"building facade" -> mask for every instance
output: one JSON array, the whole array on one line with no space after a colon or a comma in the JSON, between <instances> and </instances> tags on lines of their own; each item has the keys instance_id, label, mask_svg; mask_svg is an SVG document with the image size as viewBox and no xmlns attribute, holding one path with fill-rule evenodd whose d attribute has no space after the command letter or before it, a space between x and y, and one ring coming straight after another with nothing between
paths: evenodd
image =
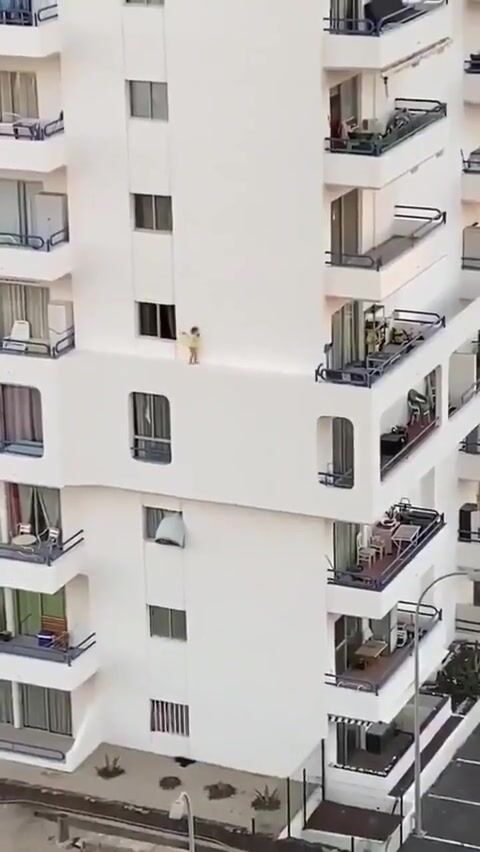
<instances>
[{"instance_id":1,"label":"building facade","mask_svg":"<svg viewBox=\"0 0 480 852\"><path fill-rule=\"evenodd\" d=\"M480 4L429 2L393 8L386 19L379 0L270 0L81 0L2 2L0 14L0 298L1 302L0 607L0 757L72 770L102 742L282 777L317 758L323 741L325 773L338 800L354 803L393 786L392 768L411 733L413 623L417 598L435 578L461 567L477 567L477 458L480 241L474 224L479 218L480 75L475 61ZM452 578L428 593L420 613L420 679L431 681L456 634L456 607L476 604L477 588L468 580ZM452 708L425 696L425 743L448 721Z\"/></svg>"}]
</instances>

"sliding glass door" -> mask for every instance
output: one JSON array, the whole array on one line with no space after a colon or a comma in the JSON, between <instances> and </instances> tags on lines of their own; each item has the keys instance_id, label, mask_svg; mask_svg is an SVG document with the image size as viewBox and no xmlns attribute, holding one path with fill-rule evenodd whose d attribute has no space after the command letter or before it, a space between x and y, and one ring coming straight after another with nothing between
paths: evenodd
<instances>
[{"instance_id":1,"label":"sliding glass door","mask_svg":"<svg viewBox=\"0 0 480 852\"><path fill-rule=\"evenodd\" d=\"M18 524L30 524L32 528L32 533L41 539L46 539L48 535L48 527L61 528L60 492L56 489L37 487L7 483L7 495L9 526L10 537L16 536Z\"/></svg>"},{"instance_id":2,"label":"sliding glass door","mask_svg":"<svg viewBox=\"0 0 480 852\"><path fill-rule=\"evenodd\" d=\"M28 591L18 590L15 593L16 618L17 632L23 635L34 635L42 629L42 619L52 617L65 618L65 598L64 589L53 595L42 594Z\"/></svg>"},{"instance_id":3,"label":"sliding glass door","mask_svg":"<svg viewBox=\"0 0 480 852\"><path fill-rule=\"evenodd\" d=\"M0 724L13 724L13 714L12 691L12 687L10 681L0 680Z\"/></svg>"},{"instance_id":4,"label":"sliding glass door","mask_svg":"<svg viewBox=\"0 0 480 852\"><path fill-rule=\"evenodd\" d=\"M23 726L68 736L72 736L71 699L70 693L54 689L49 689L31 685L21 684L21 696L23 719Z\"/></svg>"},{"instance_id":5,"label":"sliding glass door","mask_svg":"<svg viewBox=\"0 0 480 852\"><path fill-rule=\"evenodd\" d=\"M38 118L38 102L36 77L35 73L0 71L0 121L9 122L18 118Z\"/></svg>"},{"instance_id":6,"label":"sliding glass door","mask_svg":"<svg viewBox=\"0 0 480 852\"><path fill-rule=\"evenodd\" d=\"M7 245L10 239L15 246L15 237L20 241L29 236L35 235L36 230L35 223L35 212L34 199L37 194L43 190L42 182L30 182L0 179L0 241ZM6 239L9 234L9 240Z\"/></svg>"}]
</instances>

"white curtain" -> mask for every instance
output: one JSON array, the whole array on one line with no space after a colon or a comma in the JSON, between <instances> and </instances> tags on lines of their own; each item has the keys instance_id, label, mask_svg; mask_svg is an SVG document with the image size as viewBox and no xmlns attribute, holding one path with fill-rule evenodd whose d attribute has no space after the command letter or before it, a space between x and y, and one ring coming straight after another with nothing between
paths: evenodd
<instances>
[{"instance_id":1,"label":"white curtain","mask_svg":"<svg viewBox=\"0 0 480 852\"><path fill-rule=\"evenodd\" d=\"M18 320L25 320L29 322L31 337L35 339L49 341L48 320L49 289L45 287L38 287L27 285L0 283L0 335L2 339L11 333L14 322Z\"/></svg>"},{"instance_id":2,"label":"white curtain","mask_svg":"<svg viewBox=\"0 0 480 852\"><path fill-rule=\"evenodd\" d=\"M14 72L2 71L0 74L0 116L2 121L10 122L14 118L18 116L22 118L38 118L38 104L36 78L34 73L20 72Z\"/></svg>"}]
</instances>

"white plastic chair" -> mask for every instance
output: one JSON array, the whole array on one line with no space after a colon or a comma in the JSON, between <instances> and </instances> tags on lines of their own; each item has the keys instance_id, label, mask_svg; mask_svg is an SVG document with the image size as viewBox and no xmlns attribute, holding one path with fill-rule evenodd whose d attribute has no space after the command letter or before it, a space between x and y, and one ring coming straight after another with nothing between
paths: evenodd
<instances>
[{"instance_id":1,"label":"white plastic chair","mask_svg":"<svg viewBox=\"0 0 480 852\"><path fill-rule=\"evenodd\" d=\"M3 339L3 349L5 349L20 352L25 352L27 348L27 343L30 339L30 323L25 320L16 320L13 324L10 334Z\"/></svg>"},{"instance_id":2,"label":"white plastic chair","mask_svg":"<svg viewBox=\"0 0 480 852\"><path fill-rule=\"evenodd\" d=\"M20 523L18 524L17 525L17 535L31 535L32 533L32 525L29 523Z\"/></svg>"}]
</instances>

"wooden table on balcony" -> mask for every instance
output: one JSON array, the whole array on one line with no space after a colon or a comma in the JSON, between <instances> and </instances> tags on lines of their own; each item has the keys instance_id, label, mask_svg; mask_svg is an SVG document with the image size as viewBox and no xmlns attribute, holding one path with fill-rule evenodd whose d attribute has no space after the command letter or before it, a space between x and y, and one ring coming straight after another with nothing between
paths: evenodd
<instances>
[{"instance_id":1,"label":"wooden table on balcony","mask_svg":"<svg viewBox=\"0 0 480 852\"><path fill-rule=\"evenodd\" d=\"M392 536L392 542L396 545L398 553L400 553L403 543L408 545L416 541L422 529L422 527L418 525L404 524L400 524L397 528Z\"/></svg>"},{"instance_id":2,"label":"wooden table on balcony","mask_svg":"<svg viewBox=\"0 0 480 852\"><path fill-rule=\"evenodd\" d=\"M354 655L358 659L361 664L366 665L370 662L379 658L389 647L386 641L371 638L365 642L355 650Z\"/></svg>"}]
</instances>

